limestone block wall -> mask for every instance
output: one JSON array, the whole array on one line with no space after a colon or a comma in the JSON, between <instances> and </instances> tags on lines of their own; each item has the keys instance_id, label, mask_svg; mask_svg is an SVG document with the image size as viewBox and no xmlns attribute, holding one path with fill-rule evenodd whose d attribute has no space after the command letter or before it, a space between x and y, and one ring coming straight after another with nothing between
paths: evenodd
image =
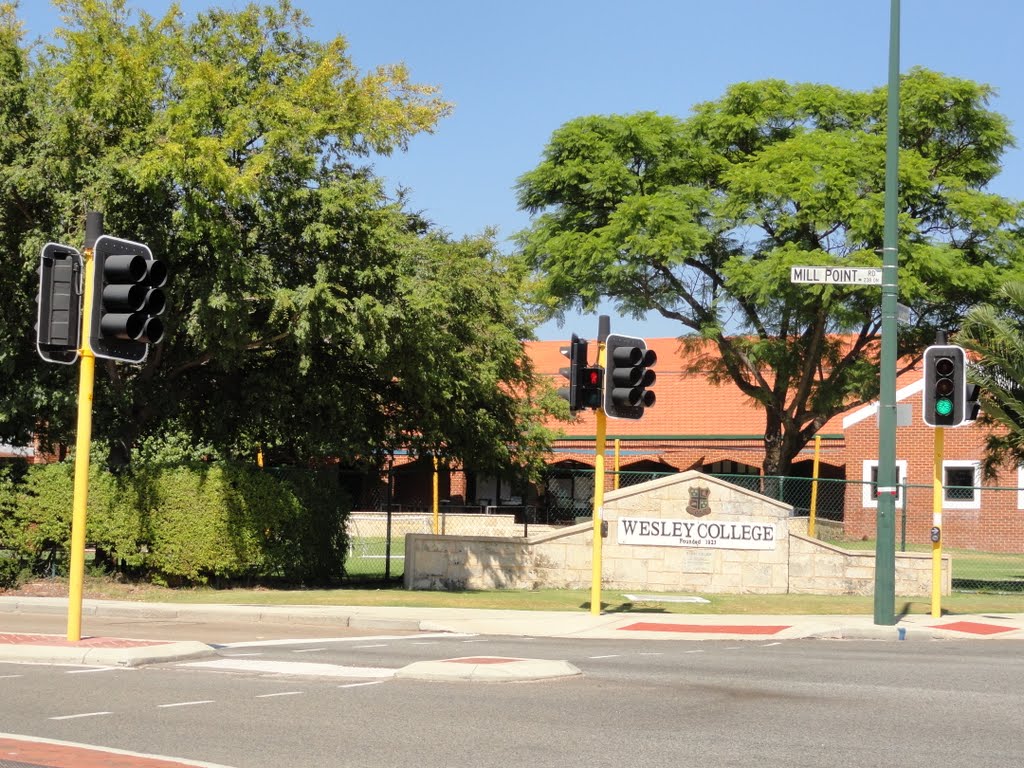
<instances>
[{"instance_id":1,"label":"limestone block wall","mask_svg":"<svg viewBox=\"0 0 1024 768\"><path fill-rule=\"evenodd\" d=\"M848 550L793 532L789 537L791 556L789 583L789 591L793 593L816 594L843 594L870 595L874 593L875 568L875 551ZM932 576L932 556L928 553L896 553L895 594L903 596L930 595ZM941 592L947 596L951 591L951 558L944 554L941 564Z\"/></svg>"},{"instance_id":2,"label":"limestone block wall","mask_svg":"<svg viewBox=\"0 0 1024 768\"><path fill-rule=\"evenodd\" d=\"M614 491L605 495L604 517L610 530L603 551L603 583L613 589L681 590L708 593L785 593L788 589L789 540L788 522L792 514L792 507L736 485L691 471ZM659 540L661 544L628 543L624 526L626 520L657 520L667 524L660 528L670 536L638 537L640 541ZM772 530L772 540L759 549L742 548L755 542L741 540L743 532ZM700 546L677 546L679 539L700 539Z\"/></svg>"},{"instance_id":3,"label":"limestone block wall","mask_svg":"<svg viewBox=\"0 0 1024 768\"><path fill-rule=\"evenodd\" d=\"M692 471L612 492L605 496L604 516L608 529L602 548L602 586L609 589L714 593L872 594L874 587L874 551L849 551L806 536L806 519L792 518L790 507L737 486ZM588 588L592 581L593 524L589 522L519 538L492 536L437 536L418 533L406 534L404 579L406 589L485 589ZM896 591L898 595L928 595L931 590L931 555L908 553L897 554ZM945 557L942 564L943 593L951 589L950 559ZM763 538L771 530L771 541Z\"/></svg>"},{"instance_id":4,"label":"limestone block wall","mask_svg":"<svg viewBox=\"0 0 1024 768\"><path fill-rule=\"evenodd\" d=\"M406 534L404 584L406 589L456 590L565 588L574 589L590 587L592 573L593 525L581 524L521 539L480 536L440 536L420 534Z\"/></svg>"}]
</instances>

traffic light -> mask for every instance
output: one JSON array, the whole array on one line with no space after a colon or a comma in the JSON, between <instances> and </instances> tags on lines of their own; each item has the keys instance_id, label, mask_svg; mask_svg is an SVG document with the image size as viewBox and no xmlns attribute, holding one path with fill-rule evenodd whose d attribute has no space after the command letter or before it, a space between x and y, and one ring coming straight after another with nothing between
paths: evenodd
<instances>
[{"instance_id":1,"label":"traffic light","mask_svg":"<svg viewBox=\"0 0 1024 768\"><path fill-rule=\"evenodd\" d=\"M592 366L581 369L581 376L577 392L578 401L580 408L597 409L601 407L602 397L603 369L598 366Z\"/></svg>"},{"instance_id":2,"label":"traffic light","mask_svg":"<svg viewBox=\"0 0 1024 768\"><path fill-rule=\"evenodd\" d=\"M965 413L964 422L971 422L976 421L980 413L980 401L981 389L979 385L973 384L966 385L965 401Z\"/></svg>"},{"instance_id":3,"label":"traffic light","mask_svg":"<svg viewBox=\"0 0 1024 768\"><path fill-rule=\"evenodd\" d=\"M588 341L580 338L573 333L569 346L561 347L560 352L569 359L570 365L559 370L560 374L569 380L568 387L559 388L558 394L568 401L570 412L574 412L583 408L580 395L581 391L581 384L585 385L583 372L587 365Z\"/></svg>"},{"instance_id":4,"label":"traffic light","mask_svg":"<svg viewBox=\"0 0 1024 768\"><path fill-rule=\"evenodd\" d=\"M645 409L655 403L655 393L650 389L656 381L655 371L651 370L657 359L656 352L648 349L644 340L639 338L609 334L606 341L606 363L604 389L604 412L611 417L629 419L638 419L642 417Z\"/></svg>"},{"instance_id":5,"label":"traffic light","mask_svg":"<svg viewBox=\"0 0 1024 768\"><path fill-rule=\"evenodd\" d=\"M149 248L143 244L104 235L97 238L93 250L94 265L92 305L89 320L89 342L95 356L136 363L145 361L149 344L159 343L163 337L163 323L158 317L165 309L166 299L162 289L167 279L167 269L163 262L154 259Z\"/></svg>"},{"instance_id":6,"label":"traffic light","mask_svg":"<svg viewBox=\"0 0 1024 768\"><path fill-rule=\"evenodd\" d=\"M922 415L925 424L934 427L959 427L967 421L966 375L966 357L963 348L955 345L931 345L924 351L924 387Z\"/></svg>"},{"instance_id":7,"label":"traffic light","mask_svg":"<svg viewBox=\"0 0 1024 768\"><path fill-rule=\"evenodd\" d=\"M70 246L48 242L42 249L40 259L40 282L37 303L36 343L39 354L46 361L64 364L72 364L77 361L79 354L81 325L82 257L78 251Z\"/></svg>"}]
</instances>

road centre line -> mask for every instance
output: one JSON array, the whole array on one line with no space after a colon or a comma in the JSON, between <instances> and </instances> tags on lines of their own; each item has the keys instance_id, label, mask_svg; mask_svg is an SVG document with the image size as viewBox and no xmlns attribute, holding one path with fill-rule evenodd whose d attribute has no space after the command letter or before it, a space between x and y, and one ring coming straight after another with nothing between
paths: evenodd
<instances>
[{"instance_id":1,"label":"road centre line","mask_svg":"<svg viewBox=\"0 0 1024 768\"><path fill-rule=\"evenodd\" d=\"M301 695L304 693L301 691L287 691L285 692L279 692L264 694L256 695L256 698L265 698L296 695Z\"/></svg>"},{"instance_id":2,"label":"road centre line","mask_svg":"<svg viewBox=\"0 0 1024 768\"><path fill-rule=\"evenodd\" d=\"M106 672L114 670L120 670L124 668L104 666L105 667L98 667L82 669L70 670L66 671L65 674L83 674L101 672Z\"/></svg>"},{"instance_id":3,"label":"road centre line","mask_svg":"<svg viewBox=\"0 0 1024 768\"><path fill-rule=\"evenodd\" d=\"M602 655L586 657L589 659L599 659L616 658L622 655L620 654L610 654L606 655Z\"/></svg>"},{"instance_id":4,"label":"road centre line","mask_svg":"<svg viewBox=\"0 0 1024 768\"><path fill-rule=\"evenodd\" d=\"M109 715L113 713L109 711L100 711L96 712L84 713L70 715L49 717L48 720L68 720L73 719Z\"/></svg>"},{"instance_id":5,"label":"road centre line","mask_svg":"<svg viewBox=\"0 0 1024 768\"><path fill-rule=\"evenodd\" d=\"M376 681L361 682L357 683L343 684L338 686L338 688L350 688L367 686L380 684L384 682L383 680L374 680Z\"/></svg>"},{"instance_id":6,"label":"road centre line","mask_svg":"<svg viewBox=\"0 0 1024 768\"><path fill-rule=\"evenodd\" d=\"M231 649L255 647L265 647L327 643L348 643L385 640L389 641L414 640L430 638L445 638L458 639L476 637L474 633L455 633L442 632L438 633L423 633L411 635L392 635L326 638L288 639L247 641L224 644L219 647L223 649Z\"/></svg>"},{"instance_id":7,"label":"road centre line","mask_svg":"<svg viewBox=\"0 0 1024 768\"><path fill-rule=\"evenodd\" d=\"M302 653L323 651L327 649L324 647L318 647L320 648L297 649L293 649L292 653Z\"/></svg>"},{"instance_id":8,"label":"road centre line","mask_svg":"<svg viewBox=\"0 0 1024 768\"><path fill-rule=\"evenodd\" d=\"M19 678L24 676L21 674L15 674L11 675L0 675L0 679L4 679Z\"/></svg>"},{"instance_id":9,"label":"road centre line","mask_svg":"<svg viewBox=\"0 0 1024 768\"><path fill-rule=\"evenodd\" d=\"M171 708L215 703L214 700L197 700L191 701L170 703L157 705L158 708Z\"/></svg>"},{"instance_id":10,"label":"road centre line","mask_svg":"<svg viewBox=\"0 0 1024 768\"><path fill-rule=\"evenodd\" d=\"M397 669L373 667L357 667L319 663L261 660L227 659L221 658L216 660L178 663L179 667L226 670L260 674L297 675L318 677L369 678L392 678Z\"/></svg>"},{"instance_id":11,"label":"road centre line","mask_svg":"<svg viewBox=\"0 0 1024 768\"><path fill-rule=\"evenodd\" d=\"M389 644L383 643L381 644L374 644L354 646L352 647L358 649L375 648L386 647Z\"/></svg>"}]
</instances>

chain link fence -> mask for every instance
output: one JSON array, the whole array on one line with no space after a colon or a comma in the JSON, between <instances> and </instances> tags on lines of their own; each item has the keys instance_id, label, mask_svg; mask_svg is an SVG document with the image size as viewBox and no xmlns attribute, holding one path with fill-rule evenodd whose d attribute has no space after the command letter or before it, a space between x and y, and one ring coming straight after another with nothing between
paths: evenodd
<instances>
[{"instance_id":1,"label":"chain link fence","mask_svg":"<svg viewBox=\"0 0 1024 768\"><path fill-rule=\"evenodd\" d=\"M404 571L404 536L408 532L513 537L521 537L591 518L595 478L593 469L561 466L553 468L538 484L535 505L471 506L440 505L436 518L429 503L381 505L378 509L355 511L349 515L346 575L349 580L400 579ZM1024 499L1024 489L974 486L946 486L943 491L942 553L951 557L954 591L1024 593L1024 510L1017 507ZM847 549L874 549L877 502L876 484L863 481L801 477L767 477L751 474L712 474L723 480L792 505L795 517L812 518L815 537ZM903 484L896 499L896 549L901 552L932 552L932 487ZM607 490L635 485L674 474L654 471L606 471Z\"/></svg>"}]
</instances>

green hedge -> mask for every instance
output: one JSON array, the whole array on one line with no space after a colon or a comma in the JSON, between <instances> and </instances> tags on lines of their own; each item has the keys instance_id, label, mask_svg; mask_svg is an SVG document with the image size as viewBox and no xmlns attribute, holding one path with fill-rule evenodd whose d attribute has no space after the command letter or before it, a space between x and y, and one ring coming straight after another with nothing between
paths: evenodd
<instances>
[{"instance_id":1,"label":"green hedge","mask_svg":"<svg viewBox=\"0 0 1024 768\"><path fill-rule=\"evenodd\" d=\"M90 470L87 537L102 559L115 567L144 572L160 580L176 583L278 577L294 582L327 583L343 575L345 550L344 521L348 505L333 473L305 471L262 471L249 465L225 463L135 468L115 476L93 464ZM0 549L9 550L8 558L37 565L53 549L66 551L70 537L73 490L73 464L63 463L30 467L20 482L0 483Z\"/></svg>"}]
</instances>

